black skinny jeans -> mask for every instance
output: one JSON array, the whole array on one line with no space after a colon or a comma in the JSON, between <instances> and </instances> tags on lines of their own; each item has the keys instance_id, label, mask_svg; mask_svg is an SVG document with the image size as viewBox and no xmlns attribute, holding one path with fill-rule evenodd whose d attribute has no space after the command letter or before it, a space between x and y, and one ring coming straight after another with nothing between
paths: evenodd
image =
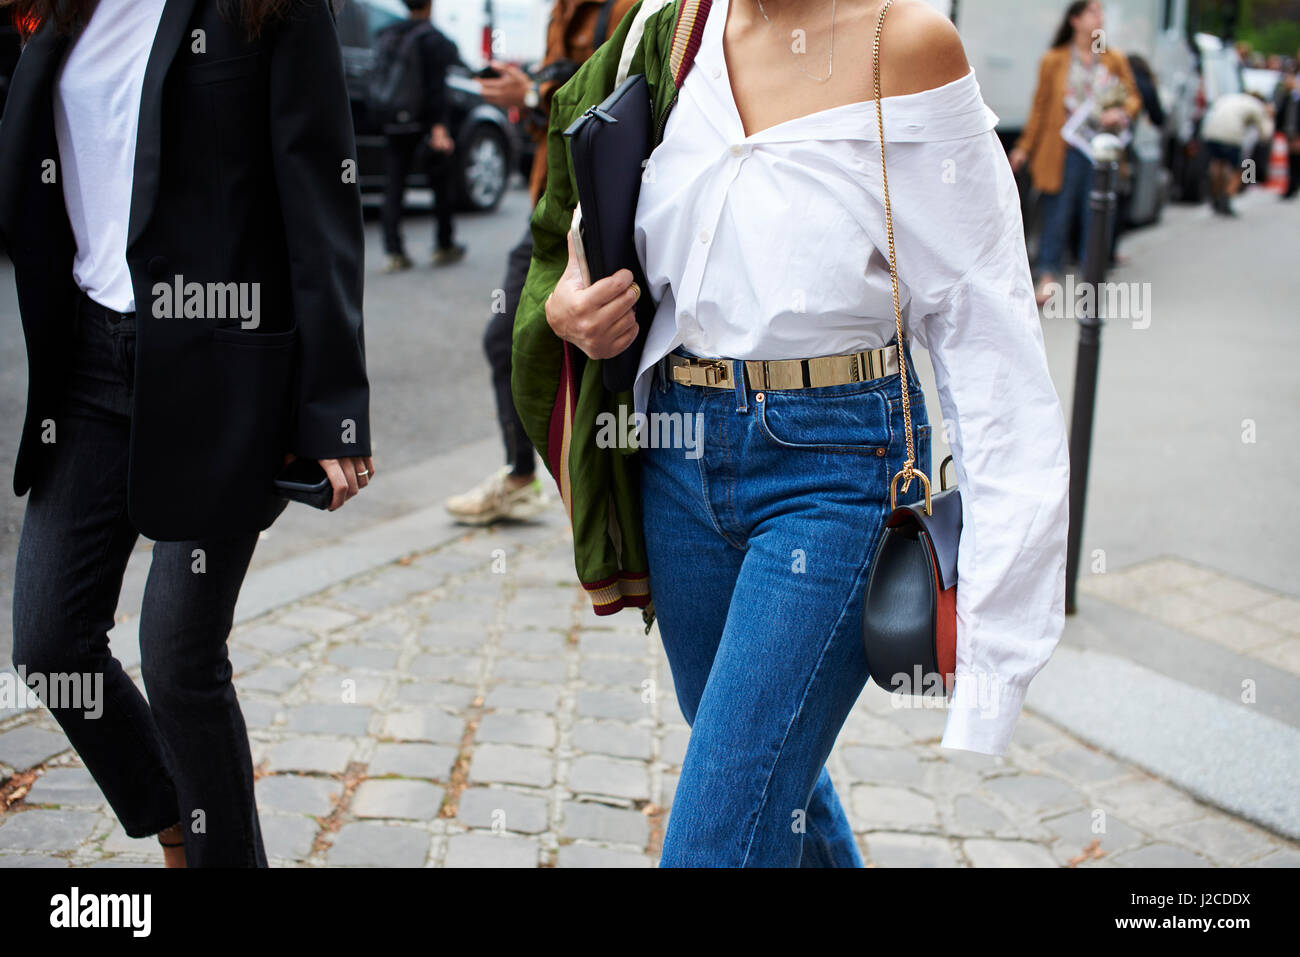
<instances>
[{"instance_id":1,"label":"black skinny jeans","mask_svg":"<svg viewBox=\"0 0 1300 957\"><path fill-rule=\"evenodd\" d=\"M499 422L505 447L507 463L512 467L512 474L518 477L532 476L535 471L534 449L515 407L511 387L512 351L514 320L530 265L533 249L531 229L525 228L523 237L509 253L504 281L505 310L492 314L485 331L483 344L491 369Z\"/></svg>"},{"instance_id":2,"label":"black skinny jeans","mask_svg":"<svg viewBox=\"0 0 1300 957\"><path fill-rule=\"evenodd\" d=\"M17 559L13 608L14 664L30 676L76 675L103 685L98 714L60 699L50 708L131 838L145 837L183 821L188 866L267 866L254 797L252 761L246 728L233 686L226 644L237 596L257 541L256 534L221 540L155 543L143 601L138 634L147 701L111 652L108 640L127 562L139 535L127 515L126 492L135 349L134 317L116 320L83 295L78 311L74 356L52 448L28 500Z\"/></svg>"},{"instance_id":3,"label":"black skinny jeans","mask_svg":"<svg viewBox=\"0 0 1300 957\"><path fill-rule=\"evenodd\" d=\"M402 208L407 178L413 166L418 162L423 166L434 194L434 240L436 250L448 249L454 245L454 227L452 175L455 168L452 154L437 155L423 144L426 133L389 133L385 147L385 182L381 215L385 252L390 255L406 254L401 227Z\"/></svg>"}]
</instances>

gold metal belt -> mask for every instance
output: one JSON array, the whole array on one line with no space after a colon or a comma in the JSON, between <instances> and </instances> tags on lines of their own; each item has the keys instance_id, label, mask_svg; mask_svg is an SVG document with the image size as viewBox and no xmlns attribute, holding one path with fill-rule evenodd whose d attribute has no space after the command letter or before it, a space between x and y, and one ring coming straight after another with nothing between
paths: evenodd
<instances>
[{"instance_id":1,"label":"gold metal belt","mask_svg":"<svg viewBox=\"0 0 1300 957\"><path fill-rule=\"evenodd\" d=\"M787 390L821 387L868 381L899 373L897 346L892 344L878 349L851 354L803 359L771 360L747 360L743 362L747 387L751 389ZM733 389L733 360L689 357L671 353L659 362L666 377L676 384Z\"/></svg>"}]
</instances>

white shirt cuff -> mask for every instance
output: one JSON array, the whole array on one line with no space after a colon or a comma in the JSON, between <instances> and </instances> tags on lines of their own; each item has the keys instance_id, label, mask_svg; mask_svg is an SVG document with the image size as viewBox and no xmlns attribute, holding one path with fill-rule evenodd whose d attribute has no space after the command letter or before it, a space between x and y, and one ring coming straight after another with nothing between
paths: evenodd
<instances>
[{"instance_id":1,"label":"white shirt cuff","mask_svg":"<svg viewBox=\"0 0 1300 957\"><path fill-rule=\"evenodd\" d=\"M954 689L948 703L948 716L940 747L1000 756L1006 753L1027 692L1027 684L1016 684L991 675L959 672L955 677Z\"/></svg>"}]
</instances>

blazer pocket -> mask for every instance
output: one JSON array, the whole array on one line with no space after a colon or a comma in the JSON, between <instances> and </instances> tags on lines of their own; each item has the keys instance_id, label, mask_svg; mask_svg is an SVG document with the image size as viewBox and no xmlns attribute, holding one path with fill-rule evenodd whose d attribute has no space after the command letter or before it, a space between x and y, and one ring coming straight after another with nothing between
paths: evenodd
<instances>
[{"instance_id":1,"label":"blazer pocket","mask_svg":"<svg viewBox=\"0 0 1300 957\"><path fill-rule=\"evenodd\" d=\"M259 349L271 349L284 347L290 345L296 340L298 332L296 327L289 330L277 332L259 332L242 329L236 326L215 327L212 332L214 342Z\"/></svg>"},{"instance_id":2,"label":"blazer pocket","mask_svg":"<svg viewBox=\"0 0 1300 957\"><path fill-rule=\"evenodd\" d=\"M182 80L186 85L195 86L212 84L254 75L258 71L261 58L259 53L254 53L215 60L197 59L186 66L182 73Z\"/></svg>"}]
</instances>

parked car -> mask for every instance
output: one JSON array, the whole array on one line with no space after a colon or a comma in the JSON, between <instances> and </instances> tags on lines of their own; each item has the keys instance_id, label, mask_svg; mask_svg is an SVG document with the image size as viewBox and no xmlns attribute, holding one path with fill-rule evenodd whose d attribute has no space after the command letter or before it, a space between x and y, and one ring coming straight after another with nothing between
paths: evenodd
<instances>
[{"instance_id":1,"label":"parked car","mask_svg":"<svg viewBox=\"0 0 1300 957\"><path fill-rule=\"evenodd\" d=\"M447 78L452 120L450 132L455 144L453 162L457 165L453 181L456 207L484 212L495 208L503 196L517 160L516 133L505 112L483 100L468 69L462 62L452 67ZM348 0L338 11L338 25L358 147L358 174L362 192L380 191L384 183L384 137L377 123L369 115L366 92L375 61L374 41L379 31L407 17L407 8L396 0ZM413 170L407 186L428 187L427 176Z\"/></svg>"}]
</instances>

